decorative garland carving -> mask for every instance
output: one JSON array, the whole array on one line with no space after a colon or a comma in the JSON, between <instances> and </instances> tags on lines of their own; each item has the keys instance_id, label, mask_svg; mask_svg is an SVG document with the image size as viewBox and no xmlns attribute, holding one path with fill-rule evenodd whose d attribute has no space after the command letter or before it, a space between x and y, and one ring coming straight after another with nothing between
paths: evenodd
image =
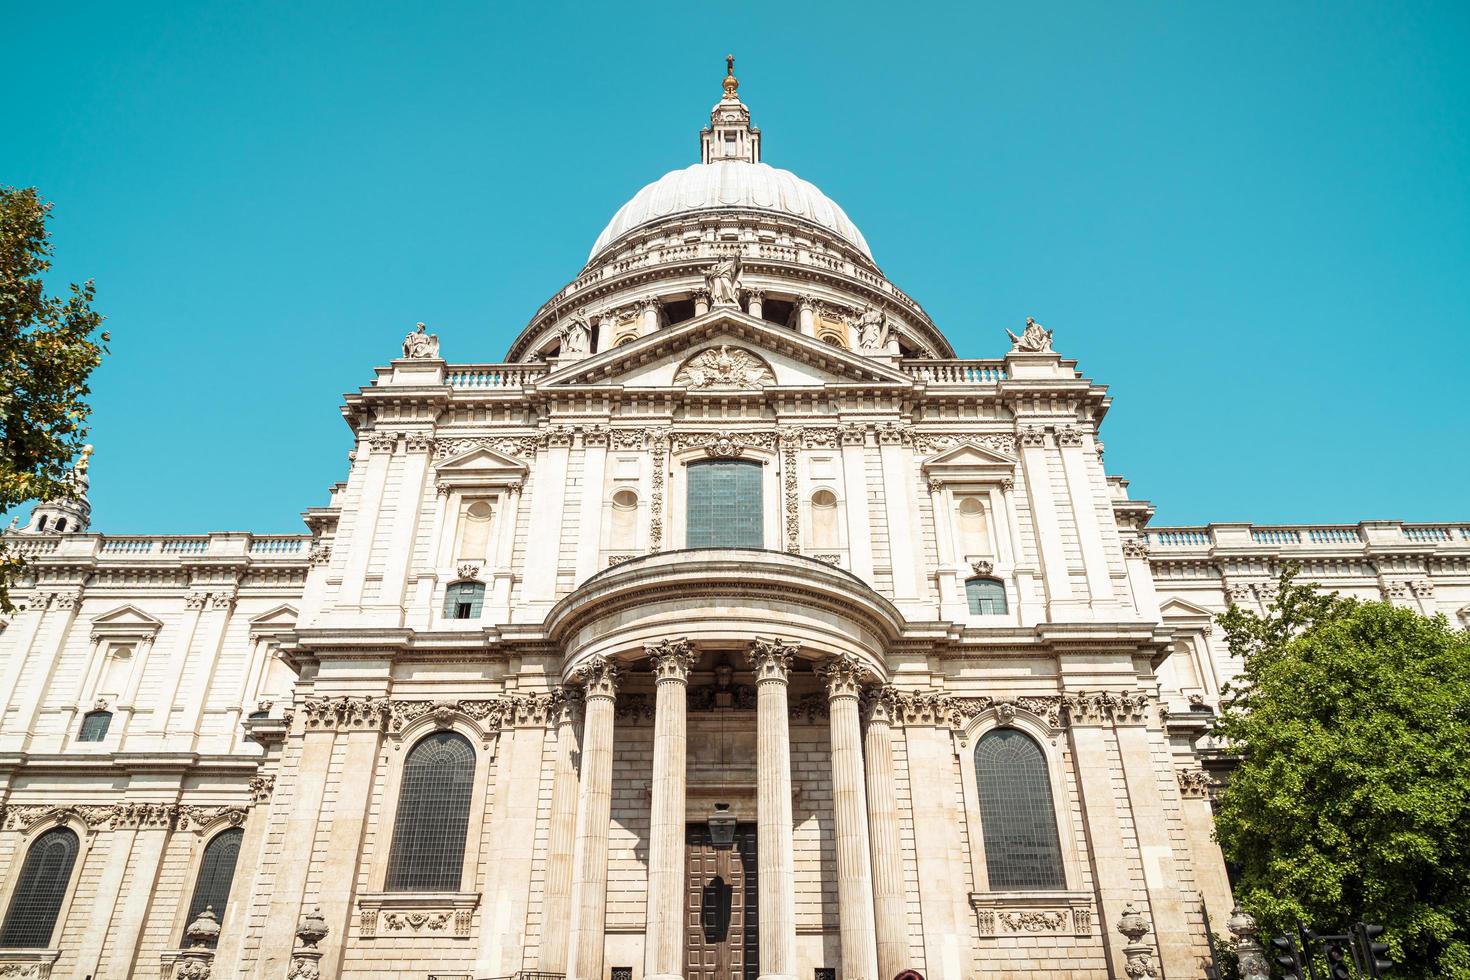
<instances>
[{"instance_id":1,"label":"decorative garland carving","mask_svg":"<svg viewBox=\"0 0 1470 980\"><path fill-rule=\"evenodd\" d=\"M655 700L650 694L641 693L624 693L617 696L615 707L615 718L631 722L646 721L653 719L655 712Z\"/></svg>"},{"instance_id":2,"label":"decorative garland carving","mask_svg":"<svg viewBox=\"0 0 1470 980\"><path fill-rule=\"evenodd\" d=\"M798 427L783 431L781 435L781 443L784 475L784 488L786 552L796 554L800 553L800 533L797 464L797 448L803 438L803 429Z\"/></svg>"},{"instance_id":3,"label":"decorative garland carving","mask_svg":"<svg viewBox=\"0 0 1470 980\"><path fill-rule=\"evenodd\" d=\"M1044 428L1035 426L1021 427L1018 434L1019 444L1022 448L1043 448L1046 444L1046 432Z\"/></svg>"},{"instance_id":4,"label":"decorative garland carving","mask_svg":"<svg viewBox=\"0 0 1470 980\"><path fill-rule=\"evenodd\" d=\"M248 787L253 802L258 804L268 802L273 793L276 775L256 775L249 780Z\"/></svg>"},{"instance_id":5,"label":"decorative garland carving","mask_svg":"<svg viewBox=\"0 0 1470 980\"><path fill-rule=\"evenodd\" d=\"M900 422L892 421L879 422L876 427L878 445L913 445L914 439L913 427Z\"/></svg>"},{"instance_id":6,"label":"decorative garland carving","mask_svg":"<svg viewBox=\"0 0 1470 980\"><path fill-rule=\"evenodd\" d=\"M436 462L460 456L477 448L489 449L506 456L530 460L535 454L539 437L532 435L504 436L492 438L459 438L434 440L433 457Z\"/></svg>"},{"instance_id":7,"label":"decorative garland carving","mask_svg":"<svg viewBox=\"0 0 1470 980\"><path fill-rule=\"evenodd\" d=\"M930 454L947 451L963 444L977 445L1004 454L1012 456L1016 455L1016 438L1009 434L981 433L915 433L913 439L916 450L925 454Z\"/></svg>"},{"instance_id":8,"label":"decorative garland carving","mask_svg":"<svg viewBox=\"0 0 1470 980\"><path fill-rule=\"evenodd\" d=\"M1137 692L1104 692L1063 696L1063 700L1069 720L1074 723L1099 724L1104 722L1121 723L1145 723L1148 717L1149 697L1145 694Z\"/></svg>"},{"instance_id":9,"label":"decorative garland carving","mask_svg":"<svg viewBox=\"0 0 1470 980\"><path fill-rule=\"evenodd\" d=\"M1058 426L1055 430L1058 447L1081 447L1083 443L1083 433L1080 428L1073 426Z\"/></svg>"},{"instance_id":10,"label":"decorative garland carving","mask_svg":"<svg viewBox=\"0 0 1470 980\"><path fill-rule=\"evenodd\" d=\"M713 432L672 432L669 436L671 449L677 453L690 449L704 448L708 456L719 458L738 458L746 449L753 448L775 451L777 440L776 432L768 430L745 431L737 430L721 430Z\"/></svg>"},{"instance_id":11,"label":"decorative garland carving","mask_svg":"<svg viewBox=\"0 0 1470 980\"><path fill-rule=\"evenodd\" d=\"M667 429L649 430L648 434L652 443L653 453L653 468L651 486L649 549L650 554L657 554L662 550L663 534L663 502L666 464L669 441Z\"/></svg>"},{"instance_id":12,"label":"decorative garland carving","mask_svg":"<svg viewBox=\"0 0 1470 980\"><path fill-rule=\"evenodd\" d=\"M52 822L59 825L70 819L78 820L90 830L150 829L197 830L223 817L233 826L240 826L248 816L248 808L239 805L200 806L189 804L174 804L124 802L111 804L55 805L12 805L5 807L0 826L7 830L29 830L38 824Z\"/></svg>"}]
</instances>

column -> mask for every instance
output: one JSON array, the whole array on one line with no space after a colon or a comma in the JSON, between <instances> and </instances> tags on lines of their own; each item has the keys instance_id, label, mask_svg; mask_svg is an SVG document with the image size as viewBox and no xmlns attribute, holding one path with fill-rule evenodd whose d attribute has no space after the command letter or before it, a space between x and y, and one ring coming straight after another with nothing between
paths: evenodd
<instances>
[{"instance_id":1,"label":"column","mask_svg":"<svg viewBox=\"0 0 1470 980\"><path fill-rule=\"evenodd\" d=\"M763 313L764 290L755 289L749 291L747 298L747 311L752 317L761 318Z\"/></svg>"},{"instance_id":2,"label":"column","mask_svg":"<svg viewBox=\"0 0 1470 980\"><path fill-rule=\"evenodd\" d=\"M815 338L815 320L816 316L814 303L811 297L802 296L797 300L798 324L798 329L801 334Z\"/></svg>"},{"instance_id":3,"label":"column","mask_svg":"<svg viewBox=\"0 0 1470 980\"><path fill-rule=\"evenodd\" d=\"M1046 455L1046 433L1042 427L1022 425L1017 433L1034 529L1039 543L1040 560L1047 593L1048 609L1054 619L1055 608L1052 604L1072 599L1071 583L1059 530L1060 525L1053 497Z\"/></svg>"},{"instance_id":4,"label":"column","mask_svg":"<svg viewBox=\"0 0 1470 980\"><path fill-rule=\"evenodd\" d=\"M1055 431L1069 498L1075 521L1090 596L1093 603L1113 601L1114 597L1111 575L1103 549L1103 538L1089 476L1090 465L1084 451L1085 434L1077 426L1060 426Z\"/></svg>"},{"instance_id":5,"label":"column","mask_svg":"<svg viewBox=\"0 0 1470 980\"><path fill-rule=\"evenodd\" d=\"M357 450L359 456L366 451L368 459L361 470L361 484L350 537L338 536L337 543L347 547L341 582L335 604L339 607L354 607L360 604L367 575L391 459L398 439L398 433L376 431L360 435ZM348 482L359 477L355 463Z\"/></svg>"},{"instance_id":6,"label":"column","mask_svg":"<svg viewBox=\"0 0 1470 980\"><path fill-rule=\"evenodd\" d=\"M873 870L873 884L878 973L879 980L890 980L909 967L907 911L898 804L895 778L891 728L894 710L893 689L886 687L869 694L864 705L868 717L865 737L866 785Z\"/></svg>"},{"instance_id":7,"label":"column","mask_svg":"<svg viewBox=\"0 0 1470 980\"><path fill-rule=\"evenodd\" d=\"M656 699L651 812L650 821L645 980L677 980L682 976L683 956L684 854L686 774L686 714L688 677L696 659L688 640L664 640L646 647L656 682Z\"/></svg>"},{"instance_id":8,"label":"column","mask_svg":"<svg viewBox=\"0 0 1470 980\"><path fill-rule=\"evenodd\" d=\"M922 696L906 698L903 707L904 734L907 746L910 785L914 788L912 807L915 854L928 980L958 980L969 975L973 958L970 937L968 900L962 883L958 823L962 816L957 813L953 741L944 710Z\"/></svg>"},{"instance_id":9,"label":"column","mask_svg":"<svg viewBox=\"0 0 1470 980\"><path fill-rule=\"evenodd\" d=\"M604 658L594 656L577 669L575 676L582 682L585 708L575 868L572 889L572 917L567 980L603 980L608 841L611 812L611 793L615 702L619 675L617 666Z\"/></svg>"},{"instance_id":10,"label":"column","mask_svg":"<svg viewBox=\"0 0 1470 980\"><path fill-rule=\"evenodd\" d=\"M539 960L540 972L566 974L571 907L571 890L578 804L578 776L576 766L578 747L578 725L582 711L582 694L580 690L563 689L557 693L553 711L556 728L556 755L548 836L548 855L545 875L543 929Z\"/></svg>"},{"instance_id":11,"label":"column","mask_svg":"<svg viewBox=\"0 0 1470 980\"><path fill-rule=\"evenodd\" d=\"M792 845L793 830L788 715L788 689L790 666L798 647L776 639L758 639L752 643L747 657L755 673L757 689L758 841L759 974L761 980L795 977L794 873Z\"/></svg>"},{"instance_id":12,"label":"column","mask_svg":"<svg viewBox=\"0 0 1470 980\"><path fill-rule=\"evenodd\" d=\"M871 862L858 698L863 669L856 657L846 655L829 660L820 671L826 683L829 706L834 818L836 842L842 977L846 980L874 980L878 978Z\"/></svg>"}]
</instances>

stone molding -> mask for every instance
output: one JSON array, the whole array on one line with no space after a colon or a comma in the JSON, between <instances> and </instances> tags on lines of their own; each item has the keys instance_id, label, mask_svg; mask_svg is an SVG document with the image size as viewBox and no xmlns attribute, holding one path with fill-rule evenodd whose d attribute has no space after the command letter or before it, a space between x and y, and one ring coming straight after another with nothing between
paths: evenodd
<instances>
[{"instance_id":1,"label":"stone molding","mask_svg":"<svg viewBox=\"0 0 1470 980\"><path fill-rule=\"evenodd\" d=\"M248 816L248 807L239 805L202 806L191 804L169 804L124 802L111 804L67 804L7 805L0 809L0 829L27 831L50 822L60 826L71 820L79 821L91 831L137 829L192 831L200 830L223 818L233 826L241 826Z\"/></svg>"},{"instance_id":2,"label":"stone molding","mask_svg":"<svg viewBox=\"0 0 1470 980\"><path fill-rule=\"evenodd\" d=\"M302 700L306 731L380 731L395 735L425 715L432 715L437 727L448 728L456 716L467 717L487 733L498 731L504 726L534 727L547 725L560 704L570 699L581 700L581 692L548 691L537 693L514 693L479 699L444 700L403 700L367 697L309 697Z\"/></svg>"},{"instance_id":3,"label":"stone molding","mask_svg":"<svg viewBox=\"0 0 1470 980\"><path fill-rule=\"evenodd\" d=\"M1060 891L1056 892L982 892L969 894L970 905L975 910L980 939L1003 939L1026 935L1044 935L1086 937L1091 935L1094 914L1092 893L1083 891Z\"/></svg>"},{"instance_id":4,"label":"stone molding","mask_svg":"<svg viewBox=\"0 0 1470 980\"><path fill-rule=\"evenodd\" d=\"M60 949L48 949L40 950L0 949L0 978L7 980L47 980L51 977L53 967L60 954Z\"/></svg>"},{"instance_id":5,"label":"stone molding","mask_svg":"<svg viewBox=\"0 0 1470 980\"><path fill-rule=\"evenodd\" d=\"M473 915L481 897L477 892L413 893L364 893L356 900L360 935L362 939L422 937L470 939Z\"/></svg>"}]
</instances>

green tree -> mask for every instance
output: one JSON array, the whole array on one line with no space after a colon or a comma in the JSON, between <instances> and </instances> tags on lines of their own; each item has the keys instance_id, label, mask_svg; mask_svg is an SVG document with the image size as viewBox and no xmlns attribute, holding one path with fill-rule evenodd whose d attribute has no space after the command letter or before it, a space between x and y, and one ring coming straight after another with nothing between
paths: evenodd
<instances>
[{"instance_id":1,"label":"green tree","mask_svg":"<svg viewBox=\"0 0 1470 980\"><path fill-rule=\"evenodd\" d=\"M103 317L93 309L94 284L72 285L68 296L46 296L42 283L53 253L46 226L52 204L42 200L34 188L0 188L0 514L27 501L68 497L76 493L67 478L73 461L86 439L90 375L106 352L107 334L98 331ZM10 585L25 562L0 539L0 610L11 612Z\"/></svg>"},{"instance_id":2,"label":"green tree","mask_svg":"<svg viewBox=\"0 0 1470 980\"><path fill-rule=\"evenodd\" d=\"M1224 851L1242 869L1237 891L1243 906L1257 916L1265 936L1286 933L1299 921L1339 930L1358 920L1382 923L1403 977L1470 978L1470 633L1389 603L1357 601L1297 584L1291 567L1265 617L1234 606L1218 618L1232 653L1244 661L1241 682L1228 690L1217 731L1244 754L1222 797L1215 828Z\"/></svg>"}]
</instances>

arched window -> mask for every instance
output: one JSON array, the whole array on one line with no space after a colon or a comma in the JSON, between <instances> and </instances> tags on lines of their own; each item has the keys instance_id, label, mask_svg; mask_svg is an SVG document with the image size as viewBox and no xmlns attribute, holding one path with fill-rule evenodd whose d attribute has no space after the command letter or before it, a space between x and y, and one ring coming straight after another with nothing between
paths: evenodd
<instances>
[{"instance_id":1,"label":"arched window","mask_svg":"<svg viewBox=\"0 0 1470 980\"><path fill-rule=\"evenodd\" d=\"M812 525L811 536L812 546L816 548L835 548L839 546L839 539L837 515L837 498L831 490L822 489L815 492L811 498L811 515Z\"/></svg>"},{"instance_id":2,"label":"arched window","mask_svg":"<svg viewBox=\"0 0 1470 980\"><path fill-rule=\"evenodd\" d=\"M56 522L55 521L54 531L58 532L64 532L66 528L66 519L64 518L58 518Z\"/></svg>"},{"instance_id":3,"label":"arched window","mask_svg":"<svg viewBox=\"0 0 1470 980\"><path fill-rule=\"evenodd\" d=\"M762 467L756 461L713 459L691 463L687 469L688 484L687 501L687 548L741 547L758 549L764 545L761 489Z\"/></svg>"},{"instance_id":4,"label":"arched window","mask_svg":"<svg viewBox=\"0 0 1470 980\"><path fill-rule=\"evenodd\" d=\"M48 518L47 516L41 516L38 521L38 532L45 532L47 528Z\"/></svg>"},{"instance_id":5,"label":"arched window","mask_svg":"<svg viewBox=\"0 0 1470 980\"><path fill-rule=\"evenodd\" d=\"M995 729L983 735L976 748L977 782L989 886L992 891L1033 891L1065 888L1065 878L1046 761L1039 745L1030 736L1013 729Z\"/></svg>"},{"instance_id":6,"label":"arched window","mask_svg":"<svg viewBox=\"0 0 1470 980\"><path fill-rule=\"evenodd\" d=\"M14 895L7 911L3 928L0 932L0 948L46 948L50 945L57 918L68 888L79 847L77 835L68 828L61 827L46 832L36 839L28 850Z\"/></svg>"},{"instance_id":7,"label":"arched window","mask_svg":"<svg viewBox=\"0 0 1470 980\"><path fill-rule=\"evenodd\" d=\"M104 740L109 729L112 715L108 710L96 710L84 714L78 737L78 742L100 742Z\"/></svg>"},{"instance_id":8,"label":"arched window","mask_svg":"<svg viewBox=\"0 0 1470 980\"><path fill-rule=\"evenodd\" d=\"M609 543L610 548L617 550L628 550L636 546L638 496L632 489L621 489L613 495L611 503L611 523Z\"/></svg>"},{"instance_id":9,"label":"arched window","mask_svg":"<svg viewBox=\"0 0 1470 980\"><path fill-rule=\"evenodd\" d=\"M484 584L475 582L451 583L447 588L443 616L447 619L474 619L480 616L485 590Z\"/></svg>"},{"instance_id":10,"label":"arched window","mask_svg":"<svg viewBox=\"0 0 1470 980\"><path fill-rule=\"evenodd\" d=\"M1007 614L1008 608L1004 583L996 579L988 578L973 578L966 581L965 586L966 595L970 614L984 615Z\"/></svg>"},{"instance_id":11,"label":"arched window","mask_svg":"<svg viewBox=\"0 0 1470 980\"><path fill-rule=\"evenodd\" d=\"M463 508L459 536L459 545L456 557L471 560L485 560L492 526L493 509L490 503L484 500L474 500L466 503Z\"/></svg>"},{"instance_id":12,"label":"arched window","mask_svg":"<svg viewBox=\"0 0 1470 980\"><path fill-rule=\"evenodd\" d=\"M185 926L192 923L206 908L210 908L218 921L223 922L244 833L243 829L232 828L220 832L211 839L204 850Z\"/></svg>"},{"instance_id":13,"label":"arched window","mask_svg":"<svg viewBox=\"0 0 1470 980\"><path fill-rule=\"evenodd\" d=\"M436 732L419 741L405 759L390 854L386 886L387 891L456 891L460 888L475 766L475 752L468 740L455 732Z\"/></svg>"},{"instance_id":14,"label":"arched window","mask_svg":"<svg viewBox=\"0 0 1470 980\"><path fill-rule=\"evenodd\" d=\"M978 497L966 496L959 499L956 505L958 531L961 557L992 555L988 524L984 504Z\"/></svg>"}]
</instances>

